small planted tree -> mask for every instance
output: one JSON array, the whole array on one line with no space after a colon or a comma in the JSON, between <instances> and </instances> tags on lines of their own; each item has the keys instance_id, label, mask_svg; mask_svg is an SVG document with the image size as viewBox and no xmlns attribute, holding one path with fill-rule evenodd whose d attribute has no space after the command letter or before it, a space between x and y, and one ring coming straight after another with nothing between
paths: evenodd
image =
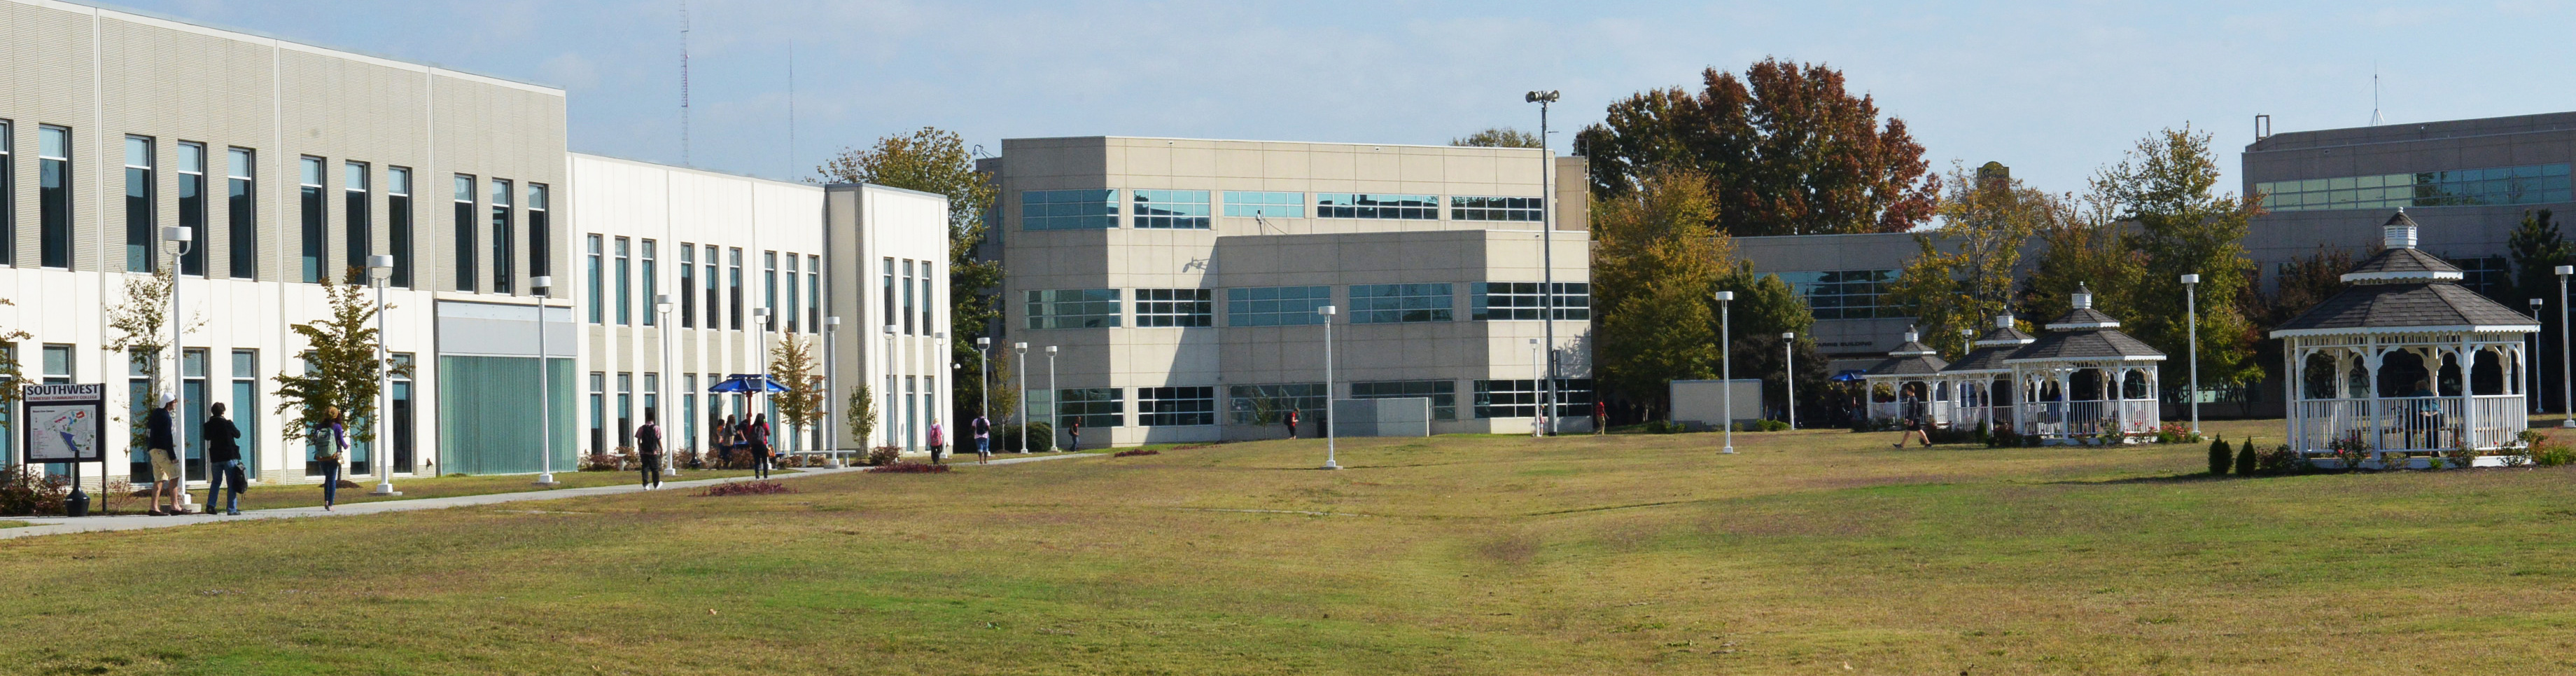
<instances>
[{"instance_id":1,"label":"small planted tree","mask_svg":"<svg viewBox=\"0 0 2576 676\"><path fill-rule=\"evenodd\" d=\"M308 348L302 355L305 367L301 373L282 373L274 377L278 402L274 410L285 417L280 434L291 444L308 439L311 431L328 422L327 408L338 407L348 423L351 442L375 442L375 426L359 422L373 419L385 369L408 376L408 367L396 368L389 358L379 363L376 349L381 338L374 325L380 309L354 280L360 272L352 268L351 282L335 283L325 277L323 284L331 313L325 318L289 327L306 340Z\"/></svg>"},{"instance_id":2,"label":"small planted tree","mask_svg":"<svg viewBox=\"0 0 2576 676\"><path fill-rule=\"evenodd\" d=\"M2240 476L2252 476L2257 471L2258 455L2253 441L2250 437L2239 447L2235 462L2235 471Z\"/></svg>"},{"instance_id":3,"label":"small planted tree","mask_svg":"<svg viewBox=\"0 0 2576 676\"><path fill-rule=\"evenodd\" d=\"M143 372L147 381L146 397L164 390L162 360L169 347L170 337L168 333L171 286L167 265L161 265L163 272L149 277L129 278L125 281L125 296L122 302L108 309L108 327L113 334L102 345L102 351L123 355ZM141 417L128 421L134 449L141 449L146 443L147 430Z\"/></svg>"},{"instance_id":4,"label":"small planted tree","mask_svg":"<svg viewBox=\"0 0 2576 676\"><path fill-rule=\"evenodd\" d=\"M2228 443L2222 438L2213 440L2208 450L2208 472L2213 475L2225 475L2234 463L2234 454Z\"/></svg>"},{"instance_id":5,"label":"small planted tree","mask_svg":"<svg viewBox=\"0 0 2576 676\"><path fill-rule=\"evenodd\" d=\"M789 336L772 348L768 371L791 391L769 395L780 420L794 435L820 419L827 401L817 350L812 341Z\"/></svg>"},{"instance_id":6,"label":"small planted tree","mask_svg":"<svg viewBox=\"0 0 2576 676\"><path fill-rule=\"evenodd\" d=\"M877 418L872 391L867 385L861 384L850 391L847 404L844 408L847 428L852 436L863 446L869 443L877 424Z\"/></svg>"}]
</instances>

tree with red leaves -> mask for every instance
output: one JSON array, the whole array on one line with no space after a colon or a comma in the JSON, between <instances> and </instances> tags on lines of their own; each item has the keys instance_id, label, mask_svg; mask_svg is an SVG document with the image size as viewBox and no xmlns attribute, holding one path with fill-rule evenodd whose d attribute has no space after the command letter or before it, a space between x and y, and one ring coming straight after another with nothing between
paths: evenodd
<instances>
[{"instance_id":1,"label":"tree with red leaves","mask_svg":"<svg viewBox=\"0 0 2576 676\"><path fill-rule=\"evenodd\" d=\"M1704 90L1695 94L1678 87L1642 92L1609 106L1604 122L1587 127L1575 139L1575 152L1590 159L1594 200L1609 200L1635 191L1646 176L1668 169L1687 169L1706 176L1717 207L1714 231L1737 236L1886 232L1904 232L1930 220L1939 201L1939 181L1901 119L1890 117L1882 124L1872 97L1847 94L1842 73L1821 65L1787 63L1771 57L1749 67L1742 77L1713 69L1704 71Z\"/></svg>"}]
</instances>

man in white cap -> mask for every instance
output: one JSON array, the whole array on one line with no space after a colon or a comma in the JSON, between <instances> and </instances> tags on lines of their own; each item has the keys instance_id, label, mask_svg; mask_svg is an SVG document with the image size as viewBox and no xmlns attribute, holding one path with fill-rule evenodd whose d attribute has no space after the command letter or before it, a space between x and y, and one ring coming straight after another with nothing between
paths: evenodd
<instances>
[{"instance_id":1,"label":"man in white cap","mask_svg":"<svg viewBox=\"0 0 2576 676\"><path fill-rule=\"evenodd\" d=\"M151 505L147 515L172 515L181 513L176 496L183 483L179 473L181 467L175 453L178 436L175 431L175 418L176 396L166 392L157 395L158 406L147 414L147 452L154 482Z\"/></svg>"}]
</instances>

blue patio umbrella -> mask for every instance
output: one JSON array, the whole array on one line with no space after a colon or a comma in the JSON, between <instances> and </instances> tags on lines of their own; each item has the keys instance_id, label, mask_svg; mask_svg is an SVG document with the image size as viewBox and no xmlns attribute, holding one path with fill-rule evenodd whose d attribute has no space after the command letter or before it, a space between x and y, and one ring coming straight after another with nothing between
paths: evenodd
<instances>
[{"instance_id":1,"label":"blue patio umbrella","mask_svg":"<svg viewBox=\"0 0 2576 676\"><path fill-rule=\"evenodd\" d=\"M732 374L710 387L707 391L715 393L747 393L756 390L766 393L776 393L791 392L791 389L776 382L764 374Z\"/></svg>"},{"instance_id":2,"label":"blue patio umbrella","mask_svg":"<svg viewBox=\"0 0 2576 676\"><path fill-rule=\"evenodd\" d=\"M1862 380L1865 370L1845 370L1831 377L1830 380L1840 382L1849 382Z\"/></svg>"}]
</instances>

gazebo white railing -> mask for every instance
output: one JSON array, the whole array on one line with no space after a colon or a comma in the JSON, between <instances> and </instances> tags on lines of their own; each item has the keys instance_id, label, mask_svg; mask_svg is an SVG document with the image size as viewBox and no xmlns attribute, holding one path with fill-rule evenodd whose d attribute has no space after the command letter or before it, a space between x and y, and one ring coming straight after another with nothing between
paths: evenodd
<instances>
[{"instance_id":1,"label":"gazebo white railing","mask_svg":"<svg viewBox=\"0 0 2576 676\"><path fill-rule=\"evenodd\" d=\"M2037 435L2046 444L2095 443L2125 443L2154 432L2159 423L2157 364L2166 358L2164 354L2118 330L2119 320L2092 308L2093 294L2084 286L2071 296L2072 310L2046 325L2048 331L2001 361L2010 366L2015 389L2014 428L2022 433Z\"/></svg>"}]
</instances>

